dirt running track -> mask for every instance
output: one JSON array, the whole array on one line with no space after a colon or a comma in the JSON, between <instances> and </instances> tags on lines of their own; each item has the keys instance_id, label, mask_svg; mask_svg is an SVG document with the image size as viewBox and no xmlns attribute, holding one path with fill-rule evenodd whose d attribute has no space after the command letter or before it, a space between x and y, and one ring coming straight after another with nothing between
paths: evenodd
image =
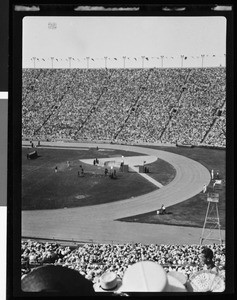
<instances>
[{"instance_id":1,"label":"dirt running track","mask_svg":"<svg viewBox=\"0 0 237 300\"><path fill-rule=\"evenodd\" d=\"M41 146L46 146L81 147L94 147L115 149L138 152L142 154L155 156L171 164L176 170L176 177L167 185L153 192L140 196L107 204L96 205L84 207L50 210L22 211L22 237L51 238L62 240L68 240L104 243L125 243L140 242L144 244L154 243L159 244L198 244L201 233L201 228L184 227L154 224L135 223L116 221L116 219L144 213L156 210L163 204L168 207L188 199L201 191L204 185L210 182L210 173L204 166L197 162L183 156L164 151L141 147L109 144L63 143L59 143L41 142ZM225 238L225 231L221 231L223 241ZM22 145L30 145L27 142Z\"/></svg>"}]
</instances>

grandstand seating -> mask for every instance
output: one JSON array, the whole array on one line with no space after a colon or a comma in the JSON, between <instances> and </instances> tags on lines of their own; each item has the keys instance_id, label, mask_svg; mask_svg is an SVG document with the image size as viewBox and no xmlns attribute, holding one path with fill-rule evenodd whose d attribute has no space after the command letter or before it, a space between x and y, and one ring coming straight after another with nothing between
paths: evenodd
<instances>
[{"instance_id":1,"label":"grandstand seating","mask_svg":"<svg viewBox=\"0 0 237 300\"><path fill-rule=\"evenodd\" d=\"M130 143L180 143L198 145L218 146L225 147L226 143L225 133L226 129L225 107L226 101L226 70L223 66L216 68L182 68L170 69L166 68L140 69L23 69L22 86L22 139L59 140L70 139L80 141L100 141ZM218 113L221 108L223 113Z\"/></svg>"},{"instance_id":2,"label":"grandstand seating","mask_svg":"<svg viewBox=\"0 0 237 300\"><path fill-rule=\"evenodd\" d=\"M163 266L166 272L173 271L177 271L181 272L188 277L192 274L202 269L200 262L199 255L204 246L202 245L165 245L167 244L157 245L154 244L146 245L139 243L131 244L129 243L120 245L118 244L106 244L86 243L82 245L72 246L61 245L56 242L41 242L33 240L22 240L21 245L21 271L22 275L29 273L34 268L42 265L49 264L59 265L77 270L88 279L94 282L98 276L100 276L107 270L115 272L121 279L128 266L136 262L144 260L154 261ZM214 252L214 262L224 277L225 273L225 244L206 245Z\"/></svg>"}]
</instances>

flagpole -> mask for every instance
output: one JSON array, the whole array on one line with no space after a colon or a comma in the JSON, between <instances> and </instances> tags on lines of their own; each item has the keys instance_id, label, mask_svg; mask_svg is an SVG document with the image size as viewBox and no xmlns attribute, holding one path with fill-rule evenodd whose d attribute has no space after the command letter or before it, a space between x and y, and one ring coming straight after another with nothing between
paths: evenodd
<instances>
[{"instance_id":1,"label":"flagpole","mask_svg":"<svg viewBox=\"0 0 237 300\"><path fill-rule=\"evenodd\" d=\"M71 61L72 57L68 57L69 61L69 68L71 68Z\"/></svg>"},{"instance_id":2,"label":"flagpole","mask_svg":"<svg viewBox=\"0 0 237 300\"><path fill-rule=\"evenodd\" d=\"M89 58L91 57L86 57L87 63L87 70L89 67Z\"/></svg>"},{"instance_id":3,"label":"flagpole","mask_svg":"<svg viewBox=\"0 0 237 300\"><path fill-rule=\"evenodd\" d=\"M123 68L125 68L125 64L126 56L123 56Z\"/></svg>"},{"instance_id":4,"label":"flagpole","mask_svg":"<svg viewBox=\"0 0 237 300\"><path fill-rule=\"evenodd\" d=\"M163 69L163 60L164 56L162 54L161 59L161 66Z\"/></svg>"},{"instance_id":5,"label":"flagpole","mask_svg":"<svg viewBox=\"0 0 237 300\"><path fill-rule=\"evenodd\" d=\"M51 65L53 69L53 63L54 57L51 57L51 62L52 64Z\"/></svg>"},{"instance_id":6,"label":"flagpole","mask_svg":"<svg viewBox=\"0 0 237 300\"><path fill-rule=\"evenodd\" d=\"M202 62L202 69L204 64L204 59L205 55L203 54L201 54Z\"/></svg>"},{"instance_id":7,"label":"flagpole","mask_svg":"<svg viewBox=\"0 0 237 300\"><path fill-rule=\"evenodd\" d=\"M181 69L183 66L183 61L184 55L181 55Z\"/></svg>"},{"instance_id":8,"label":"flagpole","mask_svg":"<svg viewBox=\"0 0 237 300\"><path fill-rule=\"evenodd\" d=\"M105 68L107 68L107 56L104 57L105 61Z\"/></svg>"},{"instance_id":9,"label":"flagpole","mask_svg":"<svg viewBox=\"0 0 237 300\"><path fill-rule=\"evenodd\" d=\"M36 57L32 57L33 59L33 65L35 69L35 63Z\"/></svg>"},{"instance_id":10,"label":"flagpole","mask_svg":"<svg viewBox=\"0 0 237 300\"><path fill-rule=\"evenodd\" d=\"M145 56L141 56L142 58L142 68L144 68L144 60Z\"/></svg>"}]
</instances>

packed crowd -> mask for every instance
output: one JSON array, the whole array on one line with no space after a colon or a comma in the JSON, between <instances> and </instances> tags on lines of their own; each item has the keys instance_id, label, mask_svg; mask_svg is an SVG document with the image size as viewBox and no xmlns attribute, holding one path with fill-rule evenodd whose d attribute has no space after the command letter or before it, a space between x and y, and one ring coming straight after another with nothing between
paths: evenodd
<instances>
[{"instance_id":1,"label":"packed crowd","mask_svg":"<svg viewBox=\"0 0 237 300\"><path fill-rule=\"evenodd\" d=\"M59 265L77 270L82 275L93 282L106 271L111 271L116 273L118 277L122 278L124 273L128 266L137 262L146 260L155 262L163 266L166 272L173 271L178 271L188 276L203 269L200 261L200 254L204 246L202 245L156 245L154 244L146 245L138 243L132 244L129 243L120 245L118 244L98 244L88 243L74 247L64 246L54 242L40 242L32 240L22 240L21 245L21 271L23 276L38 266L48 264ZM213 251L214 257L213 262L223 276L225 276L225 244L213 244L207 246Z\"/></svg>"},{"instance_id":2,"label":"packed crowd","mask_svg":"<svg viewBox=\"0 0 237 300\"><path fill-rule=\"evenodd\" d=\"M23 69L22 94L22 119L23 123L22 132L23 138L46 140L66 139L131 143L154 143L158 142L167 143L184 143L196 145L205 144L216 146L225 146L225 112L220 117L216 112L226 104L226 70L222 67L218 68L176 69L61 69Z\"/></svg>"}]
</instances>

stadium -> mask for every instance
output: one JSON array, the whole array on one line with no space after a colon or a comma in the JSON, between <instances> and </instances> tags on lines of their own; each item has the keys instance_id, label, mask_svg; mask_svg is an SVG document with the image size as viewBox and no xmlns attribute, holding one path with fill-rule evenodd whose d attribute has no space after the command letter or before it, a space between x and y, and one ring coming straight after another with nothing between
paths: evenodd
<instances>
[{"instance_id":1,"label":"stadium","mask_svg":"<svg viewBox=\"0 0 237 300\"><path fill-rule=\"evenodd\" d=\"M218 268L221 281L225 276L225 246L226 208L225 188L226 174L225 168L226 142L226 68L222 66L211 67L93 68L36 68L34 60L34 68L22 68L22 217L21 266L22 278L38 267L46 265L58 265L79 271L82 276L95 284L104 272L114 272L121 280L129 266L142 261L156 262L169 274L175 271L183 274L187 280L203 269L199 260L200 253L206 245L214 252L214 265ZM216 291L224 291L219 285Z\"/></svg>"},{"instance_id":2,"label":"stadium","mask_svg":"<svg viewBox=\"0 0 237 300\"><path fill-rule=\"evenodd\" d=\"M22 236L26 238L51 239L71 243L95 243L118 244L129 243L158 244L198 244L207 208L206 195L201 192L205 183L212 192L211 169L218 171L223 184L225 180L224 162L225 156L225 69L221 68L182 70L175 69L149 70L150 77L160 76L169 83L171 77L177 76L177 80L171 80L177 85L171 88L174 95L163 92L163 86L156 88L158 94L163 94L163 101L169 104L162 106L152 94L154 78L148 85L146 81L148 70L119 71L113 70L113 76L120 84L119 90L113 87L113 79L108 83L106 91L98 82L105 81L112 71L100 70L51 70L29 69L23 71L23 149L22 154L23 174L23 190L22 203L23 211ZM224 185L220 191L220 205L221 227L225 229L225 197ZM164 117L163 126L157 133L156 122L147 122L146 117L150 119L156 117L157 110ZM140 76L139 96L129 94L134 76ZM104 175L105 167L117 171L116 181ZM170 214L162 216L156 214L163 202ZM174 115L172 108L175 97L182 99ZM187 119L185 114L187 104L190 115L200 114L201 118ZM170 126L173 123L177 124L177 134L170 137ZM65 88L71 80L77 76L81 86L71 83L70 89ZM37 158L27 159L26 154L31 153L35 148L38 154ZM132 99L127 104L114 98L122 99L125 93ZM148 123L148 127L135 125L133 119ZM112 121L121 118L118 127L108 126ZM178 82L179 77L185 79L191 72L190 81ZM88 86L96 93L92 96L85 92ZM77 176L81 165L84 169L84 177ZM128 166L127 172L121 170L121 162ZM215 86L218 90L206 89L202 86ZM143 171L145 165L149 168L149 174ZM201 96L204 101L196 102L196 98ZM52 88L57 77L58 85ZM81 102L76 100L89 95ZM206 98L213 102L206 105ZM180 88L186 83L186 91ZM49 103L42 99L53 99ZM93 164L97 157L99 164ZM95 187L99 181L102 187ZM197 134L193 136L193 131L197 129ZM186 125L187 131L181 130ZM70 114L79 112L78 116ZM221 236L224 240L224 229ZM218 114L221 106L221 116ZM107 98L113 99L108 103ZM54 173L57 165L58 172Z\"/></svg>"}]
</instances>

